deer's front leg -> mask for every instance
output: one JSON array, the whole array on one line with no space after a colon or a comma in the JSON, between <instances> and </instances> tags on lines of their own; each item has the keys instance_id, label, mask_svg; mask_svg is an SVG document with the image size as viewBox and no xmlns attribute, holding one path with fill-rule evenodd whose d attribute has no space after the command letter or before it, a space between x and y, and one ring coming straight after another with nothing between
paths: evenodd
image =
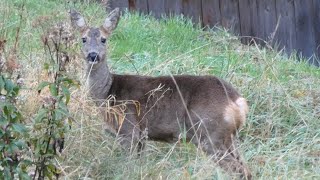
<instances>
[{"instance_id":1,"label":"deer's front leg","mask_svg":"<svg viewBox=\"0 0 320 180\"><path fill-rule=\"evenodd\" d=\"M122 146L131 153L132 153L139 150L140 131L140 127L136 117L136 114L128 112L125 115L123 122L120 125L119 123L118 135L121 146Z\"/></svg>"}]
</instances>

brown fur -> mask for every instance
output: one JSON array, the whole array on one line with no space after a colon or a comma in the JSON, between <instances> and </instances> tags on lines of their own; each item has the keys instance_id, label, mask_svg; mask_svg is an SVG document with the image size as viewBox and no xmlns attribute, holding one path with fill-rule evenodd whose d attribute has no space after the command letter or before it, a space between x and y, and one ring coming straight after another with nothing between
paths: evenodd
<instances>
[{"instance_id":1,"label":"brown fur","mask_svg":"<svg viewBox=\"0 0 320 180\"><path fill-rule=\"evenodd\" d=\"M103 107L107 124L107 130L121 137L123 145L129 147L137 147L136 145L143 143L142 139L146 137L152 140L171 142L175 142L180 140L182 134L186 133L186 139L194 144L210 155L215 155L217 163L228 172L240 173L243 178L251 179L251 174L248 168L242 161L235 142L236 133L240 126L244 124L248 108L246 101L231 85L223 80L213 76L187 76L189 75L155 77L131 75L120 75L110 73L106 60L106 44L102 43L102 38L111 34L112 30L116 28L120 14L117 8L107 18L104 25L99 28L88 28L82 24L83 18L77 13L71 12L72 19L82 19L77 24L83 25L79 27L84 33L82 38L86 38L82 50L84 56L88 63L87 70L87 74L89 79L90 95L96 101L97 105ZM92 52L97 55L92 57Z\"/></svg>"}]
</instances>

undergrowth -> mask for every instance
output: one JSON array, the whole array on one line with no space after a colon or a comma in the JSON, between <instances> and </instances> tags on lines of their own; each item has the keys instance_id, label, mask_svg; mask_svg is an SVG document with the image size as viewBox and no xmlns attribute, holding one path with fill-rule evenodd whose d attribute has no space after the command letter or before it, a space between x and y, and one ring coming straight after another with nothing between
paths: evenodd
<instances>
[{"instance_id":1,"label":"undergrowth","mask_svg":"<svg viewBox=\"0 0 320 180\"><path fill-rule=\"evenodd\" d=\"M205 31L194 25L188 20L180 16L169 19L157 20L149 16L125 12L121 18L119 25L109 42L109 63L113 72L124 74L134 74L158 76L171 74L214 75L221 77L232 83L248 100L250 105L250 111L246 124L239 133L241 144L240 148L253 174L256 179L268 179L272 178L283 179L320 179L320 126L318 122L320 118L320 70L296 59L296 55L288 56L274 50L260 47L256 45L248 46L241 44L237 37L218 27ZM82 179L86 178L101 179L221 179L228 178L206 155L199 151L192 145L186 143L166 144L162 143L148 142L146 152L140 159L126 153L115 143L115 139L104 132L104 123L93 103L86 98L87 91L84 78L83 61L80 53L79 40L73 43L71 50L73 54L66 72L73 78L80 81L82 85L80 89L71 89L70 96L70 113L74 120L71 128L65 138L65 148L61 153L61 158L55 159L57 165L66 179ZM77 8L89 20L89 24L100 25L106 16L104 8L94 3L82 3L68 4L64 1L27 0L25 5L26 11L23 23L19 25L19 5L25 1L19 0L5 0L0 6L0 40L6 39L6 46L13 45L15 37L14 31L17 26L21 26L20 42L17 48L21 72L25 82L20 94L22 100L21 113L26 117L31 117L41 105L40 100L35 89L46 77L43 66L45 57L41 37L44 27L41 22L69 22L67 10L69 6Z\"/></svg>"}]
</instances>

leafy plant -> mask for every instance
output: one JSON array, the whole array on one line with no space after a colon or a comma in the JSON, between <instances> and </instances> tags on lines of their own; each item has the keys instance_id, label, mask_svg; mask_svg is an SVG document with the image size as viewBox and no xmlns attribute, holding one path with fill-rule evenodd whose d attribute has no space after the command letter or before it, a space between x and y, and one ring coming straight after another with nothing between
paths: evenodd
<instances>
[{"instance_id":1,"label":"leafy plant","mask_svg":"<svg viewBox=\"0 0 320 180\"><path fill-rule=\"evenodd\" d=\"M77 84L75 81L67 77L65 73L65 66L68 59L67 50L67 41L63 41L63 34L65 31L64 26L58 25L54 30L51 37L48 33L44 37L44 44L46 52L49 54L49 62L46 62L44 67L48 74L52 76L52 82L46 81L40 83L37 90L39 94L46 88L49 90L49 95L43 96L43 104L34 119L33 130L31 141L34 148L35 163L36 167L33 179L43 179L47 177L51 179L55 176L58 177L60 173L60 169L56 166L55 159L58 155L57 149L62 152L64 144L64 138L70 124L70 114L67 106L70 100L70 93L69 88ZM68 119L67 123L64 122Z\"/></svg>"},{"instance_id":2,"label":"leafy plant","mask_svg":"<svg viewBox=\"0 0 320 180\"><path fill-rule=\"evenodd\" d=\"M27 159L22 155L27 149L27 144L25 139L27 136L28 130L24 124L24 119L21 113L16 106L16 99L19 93L20 87L9 79L3 76L5 75L0 75L0 154L0 179L12 179L16 173L20 179L22 178L26 179L28 176L27 172L27 168L31 163L31 161Z\"/></svg>"}]
</instances>

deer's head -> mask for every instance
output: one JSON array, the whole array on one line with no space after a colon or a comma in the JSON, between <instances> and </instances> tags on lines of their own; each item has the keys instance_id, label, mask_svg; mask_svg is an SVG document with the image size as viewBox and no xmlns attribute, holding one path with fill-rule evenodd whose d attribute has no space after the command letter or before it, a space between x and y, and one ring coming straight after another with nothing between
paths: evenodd
<instances>
[{"instance_id":1,"label":"deer's head","mask_svg":"<svg viewBox=\"0 0 320 180\"><path fill-rule=\"evenodd\" d=\"M119 19L120 15L119 8L116 8L108 15L104 22L102 26L98 27L93 27L87 26L85 20L81 14L74 10L70 10L70 14L72 26L77 28L80 32L82 40L83 45L82 46L82 52L88 64L94 65L104 61L107 53L107 41L113 31L117 26Z\"/></svg>"}]
</instances>

